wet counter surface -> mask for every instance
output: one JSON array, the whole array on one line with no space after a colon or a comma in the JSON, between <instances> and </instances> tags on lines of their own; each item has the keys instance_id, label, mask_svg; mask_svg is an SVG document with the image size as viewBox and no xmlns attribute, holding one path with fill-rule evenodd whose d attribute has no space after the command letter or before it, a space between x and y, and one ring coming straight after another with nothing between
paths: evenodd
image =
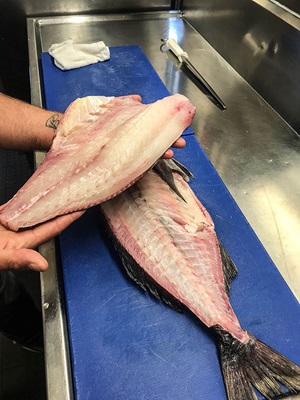
<instances>
[{"instance_id":1,"label":"wet counter surface","mask_svg":"<svg viewBox=\"0 0 300 400\"><path fill-rule=\"evenodd\" d=\"M54 43L58 43L70 38L82 43L102 40L109 46L140 45L145 54L168 89L172 93L178 92L187 96L198 109L192 126L197 139L260 240L298 300L300 299L300 248L297 243L300 236L300 209L299 205L300 189L298 174L300 170L300 138L268 105L180 15L175 13L146 13L134 15L82 16L28 19L28 30L32 99L33 104L43 105L39 61L40 53L47 50ZM161 38L174 37L188 53L192 62L226 104L227 110L221 111L196 87L178 67L174 58L160 50ZM65 353L66 346L63 315L58 314L56 309L56 314L49 317L45 312L46 357L54 357L53 350L58 350L57 343L55 349L47 347L47 328L62 329L61 338L62 364L68 365L68 357ZM60 302L60 289L54 289L57 284L57 271L53 268L42 276L44 298L51 291L54 300ZM53 242L41 247L41 251L54 261L55 257ZM60 373L59 367L49 379L54 381ZM48 364L49 374L53 373ZM73 391L69 387L66 393ZM55 364L59 361L51 359ZM55 392L52 386L49 390ZM50 306L47 302L45 309Z\"/></svg>"}]
</instances>

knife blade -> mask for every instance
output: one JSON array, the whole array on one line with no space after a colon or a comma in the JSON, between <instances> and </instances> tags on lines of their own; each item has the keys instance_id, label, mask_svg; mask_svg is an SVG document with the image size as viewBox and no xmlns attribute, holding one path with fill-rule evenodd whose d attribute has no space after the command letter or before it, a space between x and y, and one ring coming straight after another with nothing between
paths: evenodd
<instances>
[{"instance_id":1,"label":"knife blade","mask_svg":"<svg viewBox=\"0 0 300 400\"><path fill-rule=\"evenodd\" d=\"M172 52L177 58L181 64L185 66L200 83L224 111L227 108L225 104L222 100L210 85L199 72L190 61L188 53L183 50L177 43L174 39L170 38L171 39L161 39L164 43Z\"/></svg>"}]
</instances>

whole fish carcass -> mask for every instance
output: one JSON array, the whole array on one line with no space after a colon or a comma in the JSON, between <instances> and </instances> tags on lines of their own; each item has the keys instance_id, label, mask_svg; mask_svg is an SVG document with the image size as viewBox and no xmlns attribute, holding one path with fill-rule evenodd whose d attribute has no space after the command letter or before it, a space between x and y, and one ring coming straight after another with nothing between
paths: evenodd
<instances>
[{"instance_id":1,"label":"whole fish carcass","mask_svg":"<svg viewBox=\"0 0 300 400\"><path fill-rule=\"evenodd\" d=\"M60 215L87 208L108 199L124 190L147 171L191 123L196 109L185 96L177 94L147 105L143 104L133 96L129 97L111 98L92 96L75 100L68 108L59 126L52 146L41 165L19 191L0 211L0 223L11 230L32 226Z\"/></svg>"},{"instance_id":2,"label":"whole fish carcass","mask_svg":"<svg viewBox=\"0 0 300 400\"><path fill-rule=\"evenodd\" d=\"M236 268L222 245L218 242L212 219L183 177L187 178L187 170L172 161L159 160L156 167L159 174L152 169L141 180L118 196L102 204L101 208L115 239L115 246L130 277L145 289L175 308L180 309L182 304L192 311L203 323L215 332L218 340L220 358L227 394L229 400L250 400L257 399L253 386L269 400L285 393L279 381L292 393L298 393L300 389L300 367L256 338L250 333L242 329L229 302L228 295L231 278L236 275Z\"/></svg>"}]
</instances>

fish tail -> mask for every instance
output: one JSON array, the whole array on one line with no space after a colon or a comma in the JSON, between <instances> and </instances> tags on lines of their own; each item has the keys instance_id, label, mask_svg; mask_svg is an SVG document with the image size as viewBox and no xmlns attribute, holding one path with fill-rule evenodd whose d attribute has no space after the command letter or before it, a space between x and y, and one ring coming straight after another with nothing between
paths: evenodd
<instances>
[{"instance_id":1,"label":"fish tail","mask_svg":"<svg viewBox=\"0 0 300 400\"><path fill-rule=\"evenodd\" d=\"M300 393L300 367L253 336L252 334L248 333L250 339L247 343L243 343L236 339L228 332L219 326L215 326L214 329L218 336L218 340L220 360L227 393L228 400L254 400L258 399L254 389L255 388L267 399L274 399L287 393L291 394ZM283 386L288 390L284 390Z\"/></svg>"}]
</instances>

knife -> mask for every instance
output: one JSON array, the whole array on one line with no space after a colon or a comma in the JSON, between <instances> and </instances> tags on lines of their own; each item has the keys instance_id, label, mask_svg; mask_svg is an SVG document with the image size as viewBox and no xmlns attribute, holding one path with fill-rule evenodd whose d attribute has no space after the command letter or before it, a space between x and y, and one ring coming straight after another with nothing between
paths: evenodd
<instances>
[{"instance_id":1,"label":"knife","mask_svg":"<svg viewBox=\"0 0 300 400\"><path fill-rule=\"evenodd\" d=\"M225 104L209 84L202 76L199 72L190 61L188 53L183 50L177 43L174 39L170 38L171 39L162 39L162 41L172 52L176 56L180 63L186 67L192 74L196 78L212 97L223 110L227 108Z\"/></svg>"}]
</instances>

